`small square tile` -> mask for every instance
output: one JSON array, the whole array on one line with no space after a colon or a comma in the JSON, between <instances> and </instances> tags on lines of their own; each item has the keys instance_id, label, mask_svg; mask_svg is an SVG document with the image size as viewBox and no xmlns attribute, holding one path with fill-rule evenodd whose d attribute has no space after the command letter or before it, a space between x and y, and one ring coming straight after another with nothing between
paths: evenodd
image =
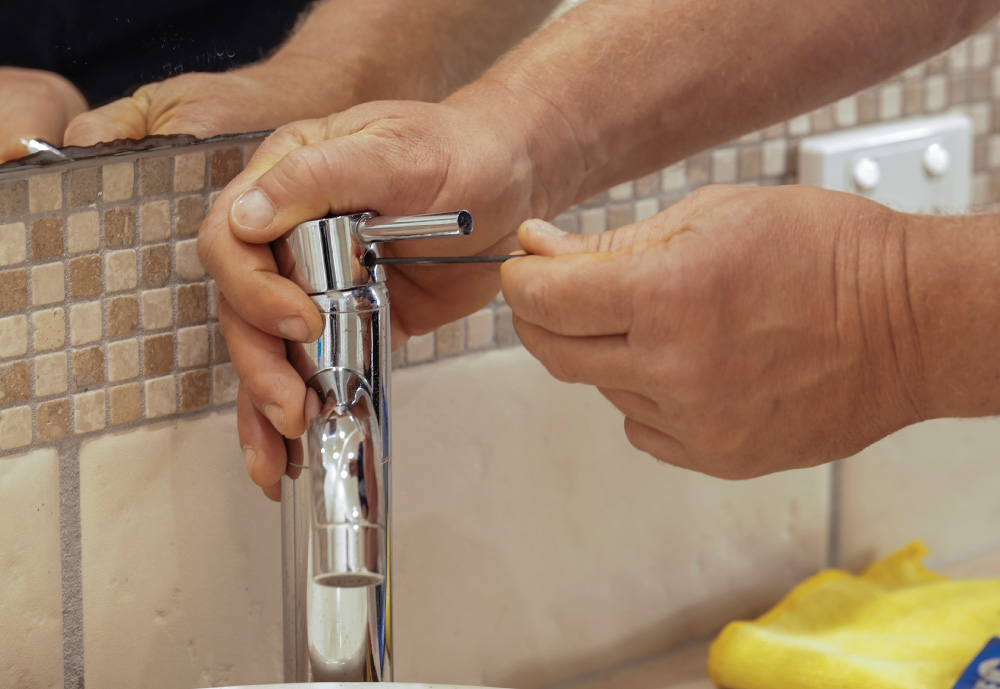
<instances>
[{"instance_id":1,"label":"small square tile","mask_svg":"<svg viewBox=\"0 0 1000 689\"><path fill-rule=\"evenodd\" d=\"M776 140L768 141L763 145L762 170L764 177L779 177L785 174L787 170L787 165L786 165L788 150L787 142L781 138Z\"/></svg>"},{"instance_id":2,"label":"small square tile","mask_svg":"<svg viewBox=\"0 0 1000 689\"><path fill-rule=\"evenodd\" d=\"M254 141L243 146L242 150L244 165L245 166L249 161L257 150L262 142L260 141Z\"/></svg>"},{"instance_id":3,"label":"small square tile","mask_svg":"<svg viewBox=\"0 0 1000 689\"><path fill-rule=\"evenodd\" d=\"M682 162L670 166L664 169L661 178L661 191L670 193L680 191L685 189L687 185L686 164Z\"/></svg>"},{"instance_id":4,"label":"small square tile","mask_svg":"<svg viewBox=\"0 0 1000 689\"><path fill-rule=\"evenodd\" d=\"M224 187L240 172L242 164L240 148L234 147L223 149L217 149L212 152L210 163L210 186L214 188Z\"/></svg>"},{"instance_id":5,"label":"small square tile","mask_svg":"<svg viewBox=\"0 0 1000 689\"><path fill-rule=\"evenodd\" d=\"M179 329L177 333L177 345L178 365L182 368L190 368L198 366L207 366L209 362L209 331L207 326L197 326Z\"/></svg>"},{"instance_id":6,"label":"small square tile","mask_svg":"<svg viewBox=\"0 0 1000 689\"><path fill-rule=\"evenodd\" d=\"M608 229L607 220L607 211L603 206L596 208L589 208L581 210L580 215L580 230L583 235L594 235L603 233Z\"/></svg>"},{"instance_id":7,"label":"small square tile","mask_svg":"<svg viewBox=\"0 0 1000 689\"><path fill-rule=\"evenodd\" d=\"M634 221L633 205L630 203L623 203L619 204L610 204L607 208L607 221L609 229L617 229L630 224Z\"/></svg>"},{"instance_id":8,"label":"small square tile","mask_svg":"<svg viewBox=\"0 0 1000 689\"><path fill-rule=\"evenodd\" d=\"M178 236L183 237L196 236L205 216L205 200L201 195L181 197L176 202L176 218L175 231Z\"/></svg>"},{"instance_id":9,"label":"small square tile","mask_svg":"<svg viewBox=\"0 0 1000 689\"><path fill-rule=\"evenodd\" d=\"M132 383L111 388L109 392L110 412L110 422L112 426L133 422L141 419L141 389L139 383Z\"/></svg>"},{"instance_id":10,"label":"small square tile","mask_svg":"<svg viewBox=\"0 0 1000 689\"><path fill-rule=\"evenodd\" d=\"M85 211L69 215L67 219L67 241L69 254L74 254L95 251L100 247L100 233L99 214L95 211Z\"/></svg>"},{"instance_id":11,"label":"small square tile","mask_svg":"<svg viewBox=\"0 0 1000 689\"><path fill-rule=\"evenodd\" d=\"M922 114L924 106L924 89L922 81L917 81L907 80L903 86L903 115L908 117Z\"/></svg>"},{"instance_id":12,"label":"small square tile","mask_svg":"<svg viewBox=\"0 0 1000 689\"><path fill-rule=\"evenodd\" d=\"M434 334L430 333L424 335L412 337L406 342L406 358L408 363L421 363L433 359L435 350L434 339Z\"/></svg>"},{"instance_id":13,"label":"small square tile","mask_svg":"<svg viewBox=\"0 0 1000 689\"><path fill-rule=\"evenodd\" d=\"M185 240L176 242L176 268L178 277L184 280L199 280L204 279L206 273L200 262L197 252L197 240Z\"/></svg>"},{"instance_id":14,"label":"small square tile","mask_svg":"<svg viewBox=\"0 0 1000 689\"><path fill-rule=\"evenodd\" d=\"M226 363L212 367L213 391L213 403L219 405L235 402L239 385L239 380L232 363Z\"/></svg>"},{"instance_id":15,"label":"small square tile","mask_svg":"<svg viewBox=\"0 0 1000 689\"><path fill-rule=\"evenodd\" d=\"M170 233L170 202L165 200L143 203L140 207L140 236L142 242L147 243L169 239Z\"/></svg>"},{"instance_id":16,"label":"small square tile","mask_svg":"<svg viewBox=\"0 0 1000 689\"><path fill-rule=\"evenodd\" d=\"M737 179L737 153L735 149L729 148L725 148L712 151L712 184L727 183L734 183Z\"/></svg>"},{"instance_id":17,"label":"small square tile","mask_svg":"<svg viewBox=\"0 0 1000 689\"><path fill-rule=\"evenodd\" d=\"M0 319L0 357L7 358L24 355L27 351L28 338L27 325L27 318L24 314Z\"/></svg>"},{"instance_id":18,"label":"small square tile","mask_svg":"<svg viewBox=\"0 0 1000 689\"><path fill-rule=\"evenodd\" d=\"M134 245L137 235L135 217L135 212L133 208L114 208L104 212L104 242L107 247L120 248Z\"/></svg>"},{"instance_id":19,"label":"small square tile","mask_svg":"<svg viewBox=\"0 0 1000 689\"><path fill-rule=\"evenodd\" d=\"M197 325L205 322L207 317L207 301L206 286L202 283L187 285L182 285L177 288L177 306L178 312L177 321L178 325Z\"/></svg>"},{"instance_id":20,"label":"small square tile","mask_svg":"<svg viewBox=\"0 0 1000 689\"><path fill-rule=\"evenodd\" d=\"M580 230L579 216L575 213L570 211L561 214L552 220L552 224L565 232L569 232L579 234ZM210 299L210 305L213 303Z\"/></svg>"},{"instance_id":21,"label":"small square tile","mask_svg":"<svg viewBox=\"0 0 1000 689\"><path fill-rule=\"evenodd\" d=\"M66 353L61 352L51 354L36 356L34 362L35 394L39 397L64 394L68 390Z\"/></svg>"},{"instance_id":22,"label":"small square tile","mask_svg":"<svg viewBox=\"0 0 1000 689\"><path fill-rule=\"evenodd\" d=\"M929 112L935 112L943 110L948 105L948 91L947 87L948 83L945 75L935 75L927 78L924 84L924 103L925 109Z\"/></svg>"},{"instance_id":23,"label":"small square tile","mask_svg":"<svg viewBox=\"0 0 1000 689\"><path fill-rule=\"evenodd\" d=\"M29 209L32 214L57 210L62 207L62 177L60 173L52 173L50 174L34 174L28 179L29 189Z\"/></svg>"},{"instance_id":24,"label":"small square tile","mask_svg":"<svg viewBox=\"0 0 1000 689\"><path fill-rule=\"evenodd\" d=\"M39 219L32 222L30 228L31 257L35 260L39 260L61 256L63 252L63 218L58 216Z\"/></svg>"},{"instance_id":25,"label":"small square tile","mask_svg":"<svg viewBox=\"0 0 1000 689\"><path fill-rule=\"evenodd\" d=\"M114 292L134 289L138 282L136 259L137 254L133 248L108 253L105 257L105 264L106 286L108 292Z\"/></svg>"},{"instance_id":26,"label":"small square tile","mask_svg":"<svg viewBox=\"0 0 1000 689\"><path fill-rule=\"evenodd\" d=\"M27 180L21 180L0 182L0 218L10 218L25 215L28 211L28 185Z\"/></svg>"},{"instance_id":27,"label":"small square tile","mask_svg":"<svg viewBox=\"0 0 1000 689\"><path fill-rule=\"evenodd\" d=\"M169 288L160 289L142 292L142 317L143 327L147 330L156 330L169 327L173 324L173 308L171 292Z\"/></svg>"},{"instance_id":28,"label":"small square tile","mask_svg":"<svg viewBox=\"0 0 1000 689\"><path fill-rule=\"evenodd\" d=\"M78 391L92 389L104 381L104 354L100 347L94 347L73 352L72 359L74 389Z\"/></svg>"},{"instance_id":29,"label":"small square tile","mask_svg":"<svg viewBox=\"0 0 1000 689\"><path fill-rule=\"evenodd\" d=\"M185 412L208 407L210 400L210 374L208 369L201 369L182 373L180 377L180 411Z\"/></svg>"},{"instance_id":30,"label":"small square tile","mask_svg":"<svg viewBox=\"0 0 1000 689\"><path fill-rule=\"evenodd\" d=\"M710 177L710 162L711 160L709 152L703 152L687 159L685 163L686 167L686 180L687 188L692 190L705 185L709 183Z\"/></svg>"},{"instance_id":31,"label":"small square tile","mask_svg":"<svg viewBox=\"0 0 1000 689\"><path fill-rule=\"evenodd\" d=\"M205 177L206 159L204 153L180 154L174 158L174 192L188 192L203 189L205 184Z\"/></svg>"},{"instance_id":32,"label":"small square tile","mask_svg":"<svg viewBox=\"0 0 1000 689\"><path fill-rule=\"evenodd\" d=\"M108 380L112 382L131 379L139 376L139 349L138 340L129 339L107 344L108 374Z\"/></svg>"},{"instance_id":33,"label":"small square tile","mask_svg":"<svg viewBox=\"0 0 1000 689\"><path fill-rule=\"evenodd\" d=\"M645 176L635 181L635 185L634 192L637 199L655 196L660 188L660 173L656 172Z\"/></svg>"},{"instance_id":34,"label":"small square tile","mask_svg":"<svg viewBox=\"0 0 1000 689\"><path fill-rule=\"evenodd\" d=\"M763 135L765 140L780 139L785 137L785 123L777 123L768 127L763 130Z\"/></svg>"},{"instance_id":35,"label":"small square tile","mask_svg":"<svg viewBox=\"0 0 1000 689\"><path fill-rule=\"evenodd\" d=\"M102 276L103 276L101 256L94 255L75 258L69 262L69 278L70 282L69 291L70 295L75 298L83 298L96 296L101 293L103 285Z\"/></svg>"},{"instance_id":36,"label":"small square tile","mask_svg":"<svg viewBox=\"0 0 1000 689\"><path fill-rule=\"evenodd\" d=\"M26 228L23 222L12 223L0 225L0 266L12 265L26 261Z\"/></svg>"},{"instance_id":37,"label":"small square tile","mask_svg":"<svg viewBox=\"0 0 1000 689\"><path fill-rule=\"evenodd\" d=\"M25 406L8 409L0 412L0 449L7 450L27 446L32 442L32 424L30 407Z\"/></svg>"},{"instance_id":38,"label":"small square tile","mask_svg":"<svg viewBox=\"0 0 1000 689\"><path fill-rule=\"evenodd\" d=\"M230 357L227 344L222 334L221 327L217 323L213 325L213 344L212 363L224 363L230 361Z\"/></svg>"},{"instance_id":39,"label":"small square tile","mask_svg":"<svg viewBox=\"0 0 1000 689\"><path fill-rule=\"evenodd\" d=\"M68 399L61 399L42 403L38 405L36 415L39 442L49 442L68 437L70 432L69 424L70 410L70 404Z\"/></svg>"},{"instance_id":40,"label":"small square tile","mask_svg":"<svg viewBox=\"0 0 1000 689\"><path fill-rule=\"evenodd\" d=\"M11 363L0 367L0 403L5 405L26 400L31 396L31 382L30 363L26 360Z\"/></svg>"},{"instance_id":41,"label":"small square tile","mask_svg":"<svg viewBox=\"0 0 1000 689\"><path fill-rule=\"evenodd\" d=\"M31 269L32 296L32 305L37 306L62 302L65 298L64 263L53 263L35 267Z\"/></svg>"},{"instance_id":42,"label":"small square tile","mask_svg":"<svg viewBox=\"0 0 1000 689\"><path fill-rule=\"evenodd\" d=\"M792 137L801 137L809 135L811 131L811 119L808 113L794 117L788 121L788 134Z\"/></svg>"},{"instance_id":43,"label":"small square tile","mask_svg":"<svg viewBox=\"0 0 1000 689\"><path fill-rule=\"evenodd\" d=\"M659 199L654 197L637 200L635 204L634 217L635 221L638 222L645 220L660 212Z\"/></svg>"},{"instance_id":44,"label":"small square tile","mask_svg":"<svg viewBox=\"0 0 1000 689\"><path fill-rule=\"evenodd\" d=\"M858 109L856 97L851 96L842 99L834 105L834 121L837 127L846 128L856 126L858 122Z\"/></svg>"},{"instance_id":45,"label":"small square tile","mask_svg":"<svg viewBox=\"0 0 1000 689\"><path fill-rule=\"evenodd\" d=\"M954 105L965 103L967 99L971 84L971 80L967 74L961 75L953 75L947 81L947 101Z\"/></svg>"},{"instance_id":46,"label":"small square tile","mask_svg":"<svg viewBox=\"0 0 1000 689\"><path fill-rule=\"evenodd\" d=\"M992 91L990 75L987 70L981 70L972 74L970 80L968 98L972 101L990 101Z\"/></svg>"},{"instance_id":47,"label":"small square tile","mask_svg":"<svg viewBox=\"0 0 1000 689\"><path fill-rule=\"evenodd\" d=\"M0 313L12 311L24 308L27 304L28 298L27 271L23 268L14 270L0 271Z\"/></svg>"},{"instance_id":48,"label":"small square tile","mask_svg":"<svg viewBox=\"0 0 1000 689\"><path fill-rule=\"evenodd\" d=\"M878 121L878 95L876 91L872 90L867 90L857 96L857 120L859 125L867 125L872 124Z\"/></svg>"},{"instance_id":49,"label":"small square tile","mask_svg":"<svg viewBox=\"0 0 1000 689\"><path fill-rule=\"evenodd\" d=\"M142 248L142 287L159 287L167 284L171 270L171 250L168 244Z\"/></svg>"},{"instance_id":50,"label":"small square tile","mask_svg":"<svg viewBox=\"0 0 1000 689\"><path fill-rule=\"evenodd\" d=\"M497 309L495 313L495 338L498 345L506 346L520 343L514 328L512 320L512 311L509 306L505 305Z\"/></svg>"},{"instance_id":51,"label":"small square tile","mask_svg":"<svg viewBox=\"0 0 1000 689\"><path fill-rule=\"evenodd\" d=\"M963 41L953 46L947 53L948 62L947 69L952 72L963 72L969 68L969 41Z\"/></svg>"},{"instance_id":52,"label":"small square tile","mask_svg":"<svg viewBox=\"0 0 1000 689\"><path fill-rule=\"evenodd\" d=\"M879 117L884 120L897 119L902 115L903 109L903 88L901 84L897 83L891 83L879 89Z\"/></svg>"},{"instance_id":53,"label":"small square tile","mask_svg":"<svg viewBox=\"0 0 1000 689\"><path fill-rule=\"evenodd\" d=\"M146 381L144 385L145 389L145 406L146 418L155 418L175 413L177 408L176 383L172 376L167 376Z\"/></svg>"},{"instance_id":54,"label":"small square tile","mask_svg":"<svg viewBox=\"0 0 1000 689\"><path fill-rule=\"evenodd\" d=\"M156 157L154 158L143 158L138 161L139 194L143 197L165 194L169 191L170 173L170 157Z\"/></svg>"},{"instance_id":55,"label":"small square tile","mask_svg":"<svg viewBox=\"0 0 1000 689\"><path fill-rule=\"evenodd\" d=\"M37 311L32 314L32 324L34 331L34 348L37 352L61 348L65 343L65 316L63 308L57 308L41 311Z\"/></svg>"},{"instance_id":56,"label":"small square tile","mask_svg":"<svg viewBox=\"0 0 1000 689\"><path fill-rule=\"evenodd\" d=\"M102 316L100 302L90 302L83 304L78 304L70 307L70 343L75 346L100 340L102 332Z\"/></svg>"},{"instance_id":57,"label":"small square tile","mask_svg":"<svg viewBox=\"0 0 1000 689\"><path fill-rule=\"evenodd\" d=\"M134 189L135 175L133 162L102 165L103 198L105 202L115 202L132 198Z\"/></svg>"},{"instance_id":58,"label":"small square tile","mask_svg":"<svg viewBox=\"0 0 1000 689\"><path fill-rule=\"evenodd\" d=\"M394 351L391 353L390 364L391 370L395 370L406 366L406 360L405 347Z\"/></svg>"},{"instance_id":59,"label":"small square tile","mask_svg":"<svg viewBox=\"0 0 1000 689\"><path fill-rule=\"evenodd\" d=\"M974 69L982 69L987 68L993 63L993 56L994 36L990 34L980 34L975 36L971 40L971 61L970 66Z\"/></svg>"},{"instance_id":60,"label":"small square tile","mask_svg":"<svg viewBox=\"0 0 1000 689\"><path fill-rule=\"evenodd\" d=\"M144 374L148 377L159 376L167 373L173 368L174 348L173 335L169 333L145 338L143 345Z\"/></svg>"},{"instance_id":61,"label":"small square tile","mask_svg":"<svg viewBox=\"0 0 1000 689\"><path fill-rule=\"evenodd\" d=\"M133 333L138 326L138 303L136 298L132 296L124 296L111 299L108 303L108 337L117 337Z\"/></svg>"},{"instance_id":62,"label":"small square tile","mask_svg":"<svg viewBox=\"0 0 1000 689\"><path fill-rule=\"evenodd\" d=\"M491 309L486 308L478 311L472 314L466 318L466 348L470 350L479 349L493 345L494 325L494 315Z\"/></svg>"},{"instance_id":63,"label":"small square tile","mask_svg":"<svg viewBox=\"0 0 1000 689\"><path fill-rule=\"evenodd\" d=\"M74 418L74 434L82 434L100 430L106 427L105 393L104 389L78 394L73 396Z\"/></svg>"},{"instance_id":64,"label":"small square tile","mask_svg":"<svg viewBox=\"0 0 1000 689\"><path fill-rule=\"evenodd\" d=\"M741 148L738 153L738 162L737 164L739 181L744 182L757 180L761 177L762 165L762 154L761 147L757 146Z\"/></svg>"},{"instance_id":65,"label":"small square tile","mask_svg":"<svg viewBox=\"0 0 1000 689\"><path fill-rule=\"evenodd\" d=\"M434 340L435 346L435 353L437 357L452 355L456 354L462 351L464 347L464 322L460 320L442 326L436 331Z\"/></svg>"},{"instance_id":66,"label":"small square tile","mask_svg":"<svg viewBox=\"0 0 1000 689\"><path fill-rule=\"evenodd\" d=\"M633 199L634 187L634 183L630 181L611 187L608 191L608 199L611 201L625 201Z\"/></svg>"},{"instance_id":67,"label":"small square tile","mask_svg":"<svg viewBox=\"0 0 1000 689\"><path fill-rule=\"evenodd\" d=\"M85 168L68 172L66 182L68 203L70 207L87 206L96 203L98 196L98 168Z\"/></svg>"}]
</instances>

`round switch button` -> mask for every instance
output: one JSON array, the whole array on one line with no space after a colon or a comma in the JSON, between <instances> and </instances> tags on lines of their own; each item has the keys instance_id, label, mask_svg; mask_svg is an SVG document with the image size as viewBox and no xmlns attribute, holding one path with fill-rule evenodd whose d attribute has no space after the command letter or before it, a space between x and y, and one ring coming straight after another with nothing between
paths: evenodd
<instances>
[{"instance_id":1,"label":"round switch button","mask_svg":"<svg viewBox=\"0 0 1000 689\"><path fill-rule=\"evenodd\" d=\"M933 177L942 176L948 172L950 167L950 154L947 148L937 142L929 146L924 153L923 161L926 172Z\"/></svg>"},{"instance_id":2,"label":"round switch button","mask_svg":"<svg viewBox=\"0 0 1000 689\"><path fill-rule=\"evenodd\" d=\"M854 182L860 190L867 191L871 191L877 187L881 178L881 170L878 162L871 158L866 157L857 161L854 166L853 171Z\"/></svg>"}]
</instances>

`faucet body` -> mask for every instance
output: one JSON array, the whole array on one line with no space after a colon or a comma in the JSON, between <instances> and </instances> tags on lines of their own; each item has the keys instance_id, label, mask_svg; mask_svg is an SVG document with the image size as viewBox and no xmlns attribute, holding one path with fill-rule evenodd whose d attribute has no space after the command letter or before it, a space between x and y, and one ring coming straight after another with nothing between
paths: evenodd
<instances>
[{"instance_id":1,"label":"faucet body","mask_svg":"<svg viewBox=\"0 0 1000 689\"><path fill-rule=\"evenodd\" d=\"M298 225L287 237L271 244L280 272L306 290L325 318L324 334L312 345L287 344L289 359L319 398L322 410L310 424L303 441L287 441L290 468L282 481L282 530L284 609L284 678L286 682L322 681L367 682L392 681L391 585L391 530L390 359L389 300L383 268L365 261L383 241L468 234L472 227L471 215L464 212L400 218L378 218L369 213L316 220Z\"/></svg>"}]
</instances>

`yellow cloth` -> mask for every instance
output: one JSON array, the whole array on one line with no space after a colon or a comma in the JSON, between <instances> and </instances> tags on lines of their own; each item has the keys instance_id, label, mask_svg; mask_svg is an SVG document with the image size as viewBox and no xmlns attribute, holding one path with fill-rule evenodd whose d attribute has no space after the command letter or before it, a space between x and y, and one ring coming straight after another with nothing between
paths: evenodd
<instances>
[{"instance_id":1,"label":"yellow cloth","mask_svg":"<svg viewBox=\"0 0 1000 689\"><path fill-rule=\"evenodd\" d=\"M1000 635L1000 580L953 581L926 569L921 563L928 549L917 541L856 576L837 570L824 570L793 589L776 607L754 622L735 622L726 626L709 649L709 674L716 686L735 689L951 689L961 673L993 635Z\"/></svg>"}]
</instances>

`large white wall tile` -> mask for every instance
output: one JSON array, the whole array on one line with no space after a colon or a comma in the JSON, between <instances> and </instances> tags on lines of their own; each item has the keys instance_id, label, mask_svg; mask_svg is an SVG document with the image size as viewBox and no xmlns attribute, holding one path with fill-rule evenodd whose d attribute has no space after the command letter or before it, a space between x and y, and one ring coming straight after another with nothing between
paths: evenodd
<instances>
[{"instance_id":1,"label":"large white wall tile","mask_svg":"<svg viewBox=\"0 0 1000 689\"><path fill-rule=\"evenodd\" d=\"M81 505L85 679L87 687L171 689L280 681L282 651L280 549L280 510L248 480L235 431L235 415L231 412L148 427L87 442L81 449Z\"/></svg>"},{"instance_id":2,"label":"large white wall tile","mask_svg":"<svg viewBox=\"0 0 1000 689\"><path fill-rule=\"evenodd\" d=\"M801 579L824 566L827 547L829 470L822 468L781 474L747 482L727 482L665 466L627 445L620 414L592 388L558 383L522 348L468 356L396 372L394 380L394 608L397 680L535 687L655 652L690 637L710 633L731 618L760 613Z\"/></svg>"},{"instance_id":3,"label":"large white wall tile","mask_svg":"<svg viewBox=\"0 0 1000 689\"><path fill-rule=\"evenodd\" d=\"M923 539L931 549L931 562L946 562L1000 544L996 527L1000 522L1000 502L997 498L997 486L1000 482L1000 420L964 420L944 419L924 423L903 430L877 443L842 463L842 491L839 550L842 564L851 569L859 568L915 539Z\"/></svg>"},{"instance_id":4,"label":"large white wall tile","mask_svg":"<svg viewBox=\"0 0 1000 689\"><path fill-rule=\"evenodd\" d=\"M61 689L63 685L63 658L58 455L54 450L42 450L11 458L0 459L0 501L3 517L0 533L0 686L21 689Z\"/></svg>"}]
</instances>

